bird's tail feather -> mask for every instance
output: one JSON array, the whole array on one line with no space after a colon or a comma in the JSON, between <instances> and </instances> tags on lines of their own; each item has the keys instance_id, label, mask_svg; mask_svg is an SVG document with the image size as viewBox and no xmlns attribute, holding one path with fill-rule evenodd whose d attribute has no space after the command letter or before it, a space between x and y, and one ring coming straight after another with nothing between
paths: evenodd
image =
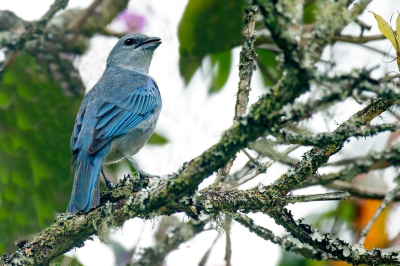
<instances>
[{"instance_id":1,"label":"bird's tail feather","mask_svg":"<svg viewBox=\"0 0 400 266\"><path fill-rule=\"evenodd\" d=\"M74 178L73 191L72 189L71 199L66 212L73 213L79 211L89 212L90 209L99 205L100 200L99 187L99 175L101 170L103 158L99 156L94 156L86 154L78 157L77 161L77 165Z\"/></svg>"}]
</instances>

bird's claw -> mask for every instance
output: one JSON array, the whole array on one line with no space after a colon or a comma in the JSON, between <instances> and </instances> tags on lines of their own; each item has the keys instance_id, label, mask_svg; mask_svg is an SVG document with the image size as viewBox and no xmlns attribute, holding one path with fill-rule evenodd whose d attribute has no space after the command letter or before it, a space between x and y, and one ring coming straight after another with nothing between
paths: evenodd
<instances>
[{"instance_id":1,"label":"bird's claw","mask_svg":"<svg viewBox=\"0 0 400 266\"><path fill-rule=\"evenodd\" d=\"M105 177L105 181L106 187L110 190L111 190L115 188L115 184L110 181L106 178Z\"/></svg>"},{"instance_id":2,"label":"bird's claw","mask_svg":"<svg viewBox=\"0 0 400 266\"><path fill-rule=\"evenodd\" d=\"M161 177L157 175L153 175L145 172L141 170L137 170L136 168L136 170L138 174L140 179L139 184L139 188L142 189L143 187L144 181L147 177L147 179L152 178L157 178L157 179L161 178Z\"/></svg>"},{"instance_id":3,"label":"bird's claw","mask_svg":"<svg viewBox=\"0 0 400 266\"><path fill-rule=\"evenodd\" d=\"M106 186L109 190L111 190L115 188L115 184L108 180L108 178L106 177L104 172L102 168L101 171L101 172L103 176Z\"/></svg>"}]
</instances>

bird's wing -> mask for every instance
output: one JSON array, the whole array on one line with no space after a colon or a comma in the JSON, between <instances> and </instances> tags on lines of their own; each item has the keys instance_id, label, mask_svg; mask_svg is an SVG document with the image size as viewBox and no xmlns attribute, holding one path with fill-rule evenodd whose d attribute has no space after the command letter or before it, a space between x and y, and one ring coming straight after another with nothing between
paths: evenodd
<instances>
[{"instance_id":1,"label":"bird's wing","mask_svg":"<svg viewBox=\"0 0 400 266\"><path fill-rule=\"evenodd\" d=\"M73 131L71 138L70 147L72 154L73 154L71 162L71 167L74 164L77 158L79 149L76 147L76 143L82 127L82 124L86 109L86 106L87 98L85 98L77 115L74 126Z\"/></svg>"},{"instance_id":2,"label":"bird's wing","mask_svg":"<svg viewBox=\"0 0 400 266\"><path fill-rule=\"evenodd\" d=\"M88 149L89 154L94 154L110 142L114 138L124 134L135 127L143 121L156 109L161 108L161 97L156 84L150 77L147 84L139 88L125 98L121 100L113 102L103 102L96 115L97 122L96 122L93 134L93 140Z\"/></svg>"}]
</instances>

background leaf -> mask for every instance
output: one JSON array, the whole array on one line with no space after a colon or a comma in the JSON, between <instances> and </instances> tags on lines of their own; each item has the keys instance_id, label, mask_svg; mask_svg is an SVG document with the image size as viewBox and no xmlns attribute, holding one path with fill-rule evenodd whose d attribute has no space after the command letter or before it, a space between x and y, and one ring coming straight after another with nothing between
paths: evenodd
<instances>
[{"instance_id":1,"label":"background leaf","mask_svg":"<svg viewBox=\"0 0 400 266\"><path fill-rule=\"evenodd\" d=\"M210 85L209 92L212 93L220 91L223 87L227 81L229 77L231 66L232 53L231 50L227 50L229 51L213 54L211 56L211 64L213 68L212 75L212 80Z\"/></svg>"},{"instance_id":2,"label":"background leaf","mask_svg":"<svg viewBox=\"0 0 400 266\"><path fill-rule=\"evenodd\" d=\"M317 0L313 0L315 1L309 1L309 3L304 6L303 11L303 23L306 24L310 24L315 22L316 20L316 13L318 10Z\"/></svg>"},{"instance_id":3,"label":"background leaf","mask_svg":"<svg viewBox=\"0 0 400 266\"><path fill-rule=\"evenodd\" d=\"M190 0L184 12L178 28L178 36L180 44L180 57L179 66L181 75L186 83L188 83L197 69L201 66L202 61L205 56L209 54L216 54L226 52L241 44L242 40L242 20L244 5L244 1L212 0L204 0L202 1ZM217 78L219 83L212 88L222 87L220 84L227 79L227 71L220 71L222 78ZM215 59L223 55L213 55ZM224 60L228 59L226 54Z\"/></svg>"},{"instance_id":4,"label":"background leaf","mask_svg":"<svg viewBox=\"0 0 400 266\"><path fill-rule=\"evenodd\" d=\"M48 65L25 53L21 53L15 59L12 65L5 73L0 93L0 176L0 213L5 214L0 216L0 253L14 249L13 240L39 231L47 226L53 221L55 212L65 212L71 190L73 180L70 167L71 156L69 146L70 137L76 114L80 104L82 95L66 95L58 83L52 76Z\"/></svg>"},{"instance_id":5,"label":"background leaf","mask_svg":"<svg viewBox=\"0 0 400 266\"><path fill-rule=\"evenodd\" d=\"M168 139L160 134L156 132L154 133L153 134L148 141L148 144L158 145L162 145L168 143Z\"/></svg>"},{"instance_id":6,"label":"background leaf","mask_svg":"<svg viewBox=\"0 0 400 266\"><path fill-rule=\"evenodd\" d=\"M276 52L271 51L263 49L255 49L255 51L257 55L256 59L257 65L257 69L261 72L265 87L266 86L270 86L276 83L279 78L280 78L282 74L282 70L278 70L278 63L276 59Z\"/></svg>"}]
</instances>

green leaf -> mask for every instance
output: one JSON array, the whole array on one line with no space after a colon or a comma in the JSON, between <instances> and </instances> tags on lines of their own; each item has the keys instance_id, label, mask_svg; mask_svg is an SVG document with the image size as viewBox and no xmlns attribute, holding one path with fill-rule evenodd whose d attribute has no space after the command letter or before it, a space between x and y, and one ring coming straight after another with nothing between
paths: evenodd
<instances>
[{"instance_id":1,"label":"green leaf","mask_svg":"<svg viewBox=\"0 0 400 266\"><path fill-rule=\"evenodd\" d=\"M300 255L284 251L283 250L283 255L281 256L281 260L278 265L281 266L293 265L298 266L326 266L331 265L323 261L319 261L315 260L307 259Z\"/></svg>"},{"instance_id":2,"label":"green leaf","mask_svg":"<svg viewBox=\"0 0 400 266\"><path fill-rule=\"evenodd\" d=\"M316 15L318 11L318 8L317 1L315 0L304 6L303 11L303 23L306 24L310 24L315 22L316 20Z\"/></svg>"},{"instance_id":3,"label":"green leaf","mask_svg":"<svg viewBox=\"0 0 400 266\"><path fill-rule=\"evenodd\" d=\"M232 54L231 50L224 52L215 54L211 54L211 63L214 69L215 67L217 71L213 71L211 85L209 89L210 94L211 93L219 92L226 83L229 77L231 66L231 62Z\"/></svg>"},{"instance_id":4,"label":"green leaf","mask_svg":"<svg viewBox=\"0 0 400 266\"><path fill-rule=\"evenodd\" d=\"M53 266L67 265L72 266L84 266L75 258L70 257L68 256L64 255L60 257L52 262L50 265Z\"/></svg>"},{"instance_id":5,"label":"green leaf","mask_svg":"<svg viewBox=\"0 0 400 266\"><path fill-rule=\"evenodd\" d=\"M149 144L156 145L163 145L167 143L168 143L168 139L166 138L160 134L155 132L150 138L147 143Z\"/></svg>"},{"instance_id":6,"label":"green leaf","mask_svg":"<svg viewBox=\"0 0 400 266\"><path fill-rule=\"evenodd\" d=\"M16 110L16 119L19 129L26 130L32 127L33 126L32 121L32 120L29 113L22 110Z\"/></svg>"},{"instance_id":7,"label":"green leaf","mask_svg":"<svg viewBox=\"0 0 400 266\"><path fill-rule=\"evenodd\" d=\"M189 82L195 72L200 66L203 59L206 55L211 54L226 52L241 44L242 40L242 20L244 5L244 0L238 0L236 1L222 0L217 1L213 0L190 0L184 12L178 28L178 36L180 44L180 60L179 62L180 72L186 83Z\"/></svg>"},{"instance_id":8,"label":"green leaf","mask_svg":"<svg viewBox=\"0 0 400 266\"><path fill-rule=\"evenodd\" d=\"M189 56L181 56L179 60L179 69L180 73L184 80L186 84L190 81L197 69L201 66L203 57Z\"/></svg>"},{"instance_id":9,"label":"green leaf","mask_svg":"<svg viewBox=\"0 0 400 266\"><path fill-rule=\"evenodd\" d=\"M4 168L0 168L0 183L1 181L2 185L6 185L9 181L10 177L10 173Z\"/></svg>"},{"instance_id":10,"label":"green leaf","mask_svg":"<svg viewBox=\"0 0 400 266\"><path fill-rule=\"evenodd\" d=\"M25 235L32 235L52 223L56 212L64 212L68 203L71 191L73 179L69 164L71 157L69 145L72 127L83 95L67 95L58 82L51 74L48 62L40 62L32 56L26 53L19 53L4 74L0 94L0 125L2 129L0 133L0 202L0 213L7 213L5 217L1 216L0 231L0 248L5 247L9 253L15 250L14 240ZM6 251L2 248L0 252Z\"/></svg>"},{"instance_id":11,"label":"green leaf","mask_svg":"<svg viewBox=\"0 0 400 266\"><path fill-rule=\"evenodd\" d=\"M0 90L0 107L5 107L10 103L11 99L11 95L8 93L2 90Z\"/></svg>"},{"instance_id":12,"label":"green leaf","mask_svg":"<svg viewBox=\"0 0 400 266\"><path fill-rule=\"evenodd\" d=\"M271 86L276 83L281 76L282 75L282 71L278 69L278 63L276 59L276 55L275 52L263 49L255 49L255 51L257 55L256 62L257 60L257 69L261 72L265 87L266 86Z\"/></svg>"},{"instance_id":13,"label":"green leaf","mask_svg":"<svg viewBox=\"0 0 400 266\"><path fill-rule=\"evenodd\" d=\"M397 42L400 42L400 14L398 11L398 16L396 20L396 32ZM400 47L398 47L397 50L400 50Z\"/></svg>"}]
</instances>

